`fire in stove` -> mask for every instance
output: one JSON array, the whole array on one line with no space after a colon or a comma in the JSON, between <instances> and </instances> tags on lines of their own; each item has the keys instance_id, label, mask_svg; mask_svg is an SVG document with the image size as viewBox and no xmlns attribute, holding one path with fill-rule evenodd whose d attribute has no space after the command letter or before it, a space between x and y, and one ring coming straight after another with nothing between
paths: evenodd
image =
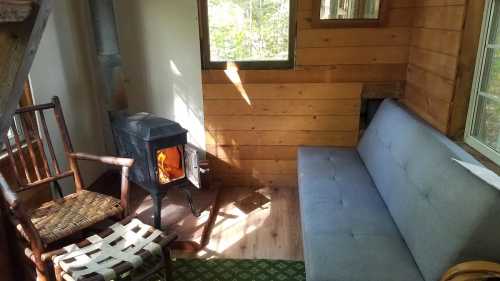
<instances>
[{"instance_id":1,"label":"fire in stove","mask_svg":"<svg viewBox=\"0 0 500 281\"><path fill-rule=\"evenodd\" d=\"M158 169L158 179L160 184L166 184L185 177L184 166L184 162L183 148L180 144L179 146L170 147L158 150L156 154L157 165Z\"/></svg>"}]
</instances>

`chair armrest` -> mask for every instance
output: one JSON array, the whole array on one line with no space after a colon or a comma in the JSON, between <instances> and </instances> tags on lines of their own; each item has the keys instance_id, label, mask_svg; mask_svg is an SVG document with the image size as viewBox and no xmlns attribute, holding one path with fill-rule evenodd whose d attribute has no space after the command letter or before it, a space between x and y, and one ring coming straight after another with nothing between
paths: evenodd
<instances>
[{"instance_id":1,"label":"chair armrest","mask_svg":"<svg viewBox=\"0 0 500 281\"><path fill-rule=\"evenodd\" d=\"M94 161L106 164L118 166L122 166L121 178L121 188L120 203L124 211L124 216L128 215L129 211L129 180L128 178L129 174L129 170L133 165L135 160L130 158L123 158L111 156L98 156L85 153L71 153L69 158L76 160L85 160Z\"/></svg>"},{"instance_id":2,"label":"chair armrest","mask_svg":"<svg viewBox=\"0 0 500 281\"><path fill-rule=\"evenodd\" d=\"M95 161L100 162L106 164L118 166L132 167L134 163L135 160L130 158L123 158L111 156L98 156L90 154L84 153L71 153L70 156L71 157L75 159L84 160Z\"/></svg>"},{"instance_id":3,"label":"chair armrest","mask_svg":"<svg viewBox=\"0 0 500 281\"><path fill-rule=\"evenodd\" d=\"M500 264L492 262L484 261L471 261L458 264L451 268L445 273L441 279L441 281L466 280L484 280L495 277L500 277Z\"/></svg>"}]
</instances>

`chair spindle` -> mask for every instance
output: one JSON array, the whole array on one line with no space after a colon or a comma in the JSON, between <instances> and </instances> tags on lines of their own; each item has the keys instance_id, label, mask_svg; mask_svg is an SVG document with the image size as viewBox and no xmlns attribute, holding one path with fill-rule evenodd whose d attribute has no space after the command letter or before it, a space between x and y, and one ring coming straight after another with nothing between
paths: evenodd
<instances>
[{"instance_id":1,"label":"chair spindle","mask_svg":"<svg viewBox=\"0 0 500 281\"><path fill-rule=\"evenodd\" d=\"M32 129L28 126L27 121L26 115L27 114L19 116L21 117L21 122L25 130L24 131L24 136L27 144L28 150L33 166L37 180L38 181L42 180L42 179L38 165L38 160L37 162L36 154L33 147L33 141L31 133L32 133Z\"/></svg>"},{"instance_id":2,"label":"chair spindle","mask_svg":"<svg viewBox=\"0 0 500 281\"><path fill-rule=\"evenodd\" d=\"M17 151L19 155L20 159L28 184L33 182L31 175L28 169L23 150L20 139L18 130L17 125L14 118L13 117L12 125L11 127L16 145Z\"/></svg>"},{"instance_id":3,"label":"chair spindle","mask_svg":"<svg viewBox=\"0 0 500 281\"><path fill-rule=\"evenodd\" d=\"M39 113L40 120L42 125L43 131L47 144L52 161L56 175L60 175L61 171L56 157L50 135L45 118L43 110L40 110Z\"/></svg>"},{"instance_id":4,"label":"chair spindle","mask_svg":"<svg viewBox=\"0 0 500 281\"><path fill-rule=\"evenodd\" d=\"M7 135L4 135L3 137L3 141L5 146L7 150L8 156L10 160L11 165L13 168L14 173L16 180L16 184L17 182L18 186L22 186L24 184L19 173L14 156L11 145L10 146L10 141Z\"/></svg>"}]
</instances>

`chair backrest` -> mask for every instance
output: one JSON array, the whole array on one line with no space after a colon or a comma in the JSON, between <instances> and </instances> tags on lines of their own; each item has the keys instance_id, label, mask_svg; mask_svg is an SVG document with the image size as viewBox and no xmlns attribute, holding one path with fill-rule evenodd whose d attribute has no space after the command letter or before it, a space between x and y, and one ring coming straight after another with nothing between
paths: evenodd
<instances>
[{"instance_id":1,"label":"chair backrest","mask_svg":"<svg viewBox=\"0 0 500 281\"><path fill-rule=\"evenodd\" d=\"M73 151L72 145L64 118L59 99L55 96L50 103L19 108L13 115L9 133L3 135L3 142L7 151L15 176L16 181L19 187L15 192L21 192L59 180L70 176L74 177L77 190L82 189L82 184L77 162L69 156ZM48 128L45 113L50 111L54 114L57 126L59 130L66 157L69 165L68 169L63 169L59 163L55 153L50 132ZM50 154L50 159L46 156ZM20 137L24 137L23 141Z\"/></svg>"}]
</instances>

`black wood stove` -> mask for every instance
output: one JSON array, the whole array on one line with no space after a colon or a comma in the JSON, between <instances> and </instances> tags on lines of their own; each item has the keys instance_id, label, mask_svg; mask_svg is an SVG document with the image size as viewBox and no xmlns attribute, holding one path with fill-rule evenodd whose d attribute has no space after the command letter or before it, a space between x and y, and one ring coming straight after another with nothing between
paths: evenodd
<instances>
[{"instance_id":1,"label":"black wood stove","mask_svg":"<svg viewBox=\"0 0 500 281\"><path fill-rule=\"evenodd\" d=\"M147 113L139 113L132 115L118 114L113 117L112 124L114 136L118 152L120 156L132 158L136 160L130 174L130 180L148 191L153 199L154 209L154 224L156 228L161 229L161 218L162 200L171 188L179 188L184 191L193 214L199 217L199 212L194 207L189 185L201 188L201 179L200 174L205 172L199 160L198 150L187 144L187 130L183 128L176 122Z\"/></svg>"}]
</instances>

